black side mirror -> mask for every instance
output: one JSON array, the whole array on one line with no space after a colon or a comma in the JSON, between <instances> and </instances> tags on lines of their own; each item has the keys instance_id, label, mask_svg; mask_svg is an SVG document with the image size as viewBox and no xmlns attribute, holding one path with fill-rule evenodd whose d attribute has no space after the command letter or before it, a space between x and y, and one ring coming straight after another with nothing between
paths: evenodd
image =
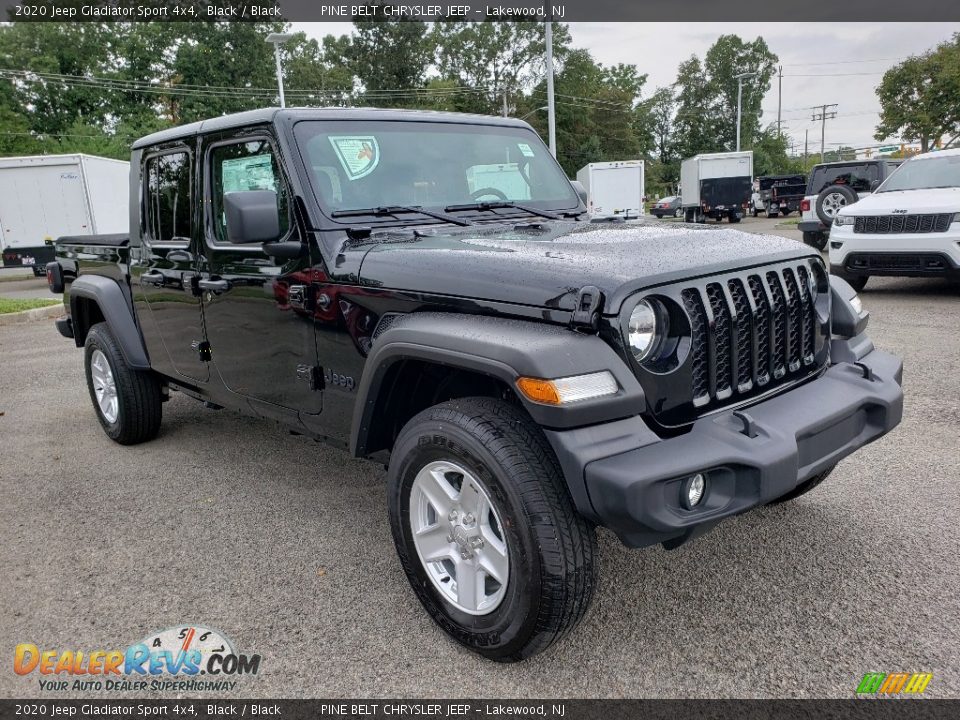
<instances>
[{"instance_id":1,"label":"black side mirror","mask_svg":"<svg viewBox=\"0 0 960 720\"><path fill-rule=\"evenodd\" d=\"M586 190L582 183L576 180L572 180L571 183L585 207L588 201L588 195Z\"/></svg>"},{"instance_id":2,"label":"black side mirror","mask_svg":"<svg viewBox=\"0 0 960 720\"><path fill-rule=\"evenodd\" d=\"M227 240L235 244L257 244L274 242L280 238L280 219L277 204L277 195L274 191L257 190L232 192L224 194L224 208L226 219Z\"/></svg>"}]
</instances>

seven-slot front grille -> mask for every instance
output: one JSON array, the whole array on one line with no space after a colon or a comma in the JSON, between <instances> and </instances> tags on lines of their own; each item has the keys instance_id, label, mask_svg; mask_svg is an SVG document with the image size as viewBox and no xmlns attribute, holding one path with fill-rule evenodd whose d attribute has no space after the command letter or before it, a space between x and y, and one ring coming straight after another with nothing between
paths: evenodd
<instances>
[{"instance_id":1,"label":"seven-slot front grille","mask_svg":"<svg viewBox=\"0 0 960 720\"><path fill-rule=\"evenodd\" d=\"M877 216L859 216L855 218L854 233L884 234L900 234L946 232L952 222L954 215L953 213L939 214L912 214Z\"/></svg>"},{"instance_id":2,"label":"seven-slot front grille","mask_svg":"<svg viewBox=\"0 0 960 720\"><path fill-rule=\"evenodd\" d=\"M807 265L797 264L724 278L709 279L699 286L683 288L680 295L691 322L691 387L694 406L701 407L724 402L815 371L818 319L810 289L811 271Z\"/></svg>"}]
</instances>

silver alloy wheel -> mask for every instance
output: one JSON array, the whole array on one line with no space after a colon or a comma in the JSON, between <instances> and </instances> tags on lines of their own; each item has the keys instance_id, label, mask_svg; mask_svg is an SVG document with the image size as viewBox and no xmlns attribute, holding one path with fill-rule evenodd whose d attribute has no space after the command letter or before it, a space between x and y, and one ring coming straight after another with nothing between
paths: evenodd
<instances>
[{"instance_id":1,"label":"silver alloy wheel","mask_svg":"<svg viewBox=\"0 0 960 720\"><path fill-rule=\"evenodd\" d=\"M502 523L486 489L481 482L463 467L448 461L433 461L422 468L414 479L410 496L410 518L412 538L419 557L433 585L447 601L463 612L473 615L486 615L495 610L504 598L509 578L509 552Z\"/></svg>"},{"instance_id":2,"label":"silver alloy wheel","mask_svg":"<svg viewBox=\"0 0 960 720\"><path fill-rule=\"evenodd\" d=\"M109 424L116 422L118 415L118 399L115 380L107 358L101 350L95 348L91 356L91 376L97 403L102 414Z\"/></svg>"},{"instance_id":3,"label":"silver alloy wheel","mask_svg":"<svg viewBox=\"0 0 960 720\"><path fill-rule=\"evenodd\" d=\"M838 192L834 192L825 196L822 205L823 210L826 215L831 218L834 218L841 208L845 207L847 203L847 198L842 194Z\"/></svg>"}]
</instances>

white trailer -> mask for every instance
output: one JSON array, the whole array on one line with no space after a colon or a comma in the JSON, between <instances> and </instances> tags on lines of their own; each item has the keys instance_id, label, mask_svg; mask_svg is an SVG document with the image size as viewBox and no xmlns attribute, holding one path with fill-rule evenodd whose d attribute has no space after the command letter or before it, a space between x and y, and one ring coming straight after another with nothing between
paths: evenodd
<instances>
[{"instance_id":1,"label":"white trailer","mask_svg":"<svg viewBox=\"0 0 960 720\"><path fill-rule=\"evenodd\" d=\"M753 151L734 152L702 154L683 160L681 166L681 201L686 222L703 222L709 217L719 221L726 216L733 223L739 222L743 216L751 197L753 185Z\"/></svg>"},{"instance_id":2,"label":"white trailer","mask_svg":"<svg viewBox=\"0 0 960 720\"><path fill-rule=\"evenodd\" d=\"M590 163L577 172L577 181L582 184L588 195L587 207L589 214L599 216L610 216L637 217L643 213L643 199L645 195L645 168L643 159L621 161Z\"/></svg>"},{"instance_id":3,"label":"white trailer","mask_svg":"<svg viewBox=\"0 0 960 720\"><path fill-rule=\"evenodd\" d=\"M129 162L82 154L0 158L0 246L4 266L30 266L38 276L44 274L46 261L53 259L53 240L61 236L78 236L94 234L124 233L129 231Z\"/></svg>"}]
</instances>

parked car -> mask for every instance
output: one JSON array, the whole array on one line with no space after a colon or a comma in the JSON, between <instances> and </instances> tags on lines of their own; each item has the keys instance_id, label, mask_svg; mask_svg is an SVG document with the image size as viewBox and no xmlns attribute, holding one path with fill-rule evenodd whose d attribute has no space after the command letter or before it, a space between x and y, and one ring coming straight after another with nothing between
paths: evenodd
<instances>
[{"instance_id":1,"label":"parked car","mask_svg":"<svg viewBox=\"0 0 960 720\"><path fill-rule=\"evenodd\" d=\"M649 213L660 219L666 216L677 218L682 217L683 211L680 196L668 196L657 201L650 206Z\"/></svg>"},{"instance_id":2,"label":"parked car","mask_svg":"<svg viewBox=\"0 0 960 720\"><path fill-rule=\"evenodd\" d=\"M129 234L62 238L47 272L52 291L62 291L68 315L55 321L59 332L82 348L86 382L96 419L110 439L128 446L157 436L164 401L175 391L213 407L255 414L387 465L386 509L402 568L417 599L448 635L475 652L499 661L517 661L546 649L584 618L596 586L596 525L610 528L626 545L679 547L729 517L812 491L844 457L896 427L902 414L901 360L873 347L866 333L868 319L850 285L829 275L820 254L788 239L654 222L591 224L579 196L536 132L521 120L430 112L327 108L250 111L161 131L133 143ZM101 458L72 457L71 475L96 478ZM178 464L176 432L165 439L172 472ZM64 405L65 429L80 422L74 408ZM274 537L275 552L284 552L285 537ZM487 186L471 186L479 171ZM265 463L262 483L273 483Z\"/></svg>"},{"instance_id":3,"label":"parked car","mask_svg":"<svg viewBox=\"0 0 960 720\"><path fill-rule=\"evenodd\" d=\"M915 156L904 163L870 196L862 199L852 207L843 207L836 215L830 236L829 251L831 271L858 289L863 289L870 276L940 276L955 280L960 278L960 150L945 150Z\"/></svg>"},{"instance_id":4,"label":"parked car","mask_svg":"<svg viewBox=\"0 0 960 720\"><path fill-rule=\"evenodd\" d=\"M825 249L834 218L840 209L854 203L873 192L900 164L901 160L879 159L846 161L818 164L811 170L807 184L806 195L801 203L801 220L798 225L805 243L820 250Z\"/></svg>"},{"instance_id":5,"label":"parked car","mask_svg":"<svg viewBox=\"0 0 960 720\"><path fill-rule=\"evenodd\" d=\"M785 175L761 176L756 180L754 192L751 197L750 212L753 217L757 217L760 212L765 212L770 219L782 215L787 216L792 212L800 210L806 187L806 176L802 174Z\"/></svg>"}]
</instances>

